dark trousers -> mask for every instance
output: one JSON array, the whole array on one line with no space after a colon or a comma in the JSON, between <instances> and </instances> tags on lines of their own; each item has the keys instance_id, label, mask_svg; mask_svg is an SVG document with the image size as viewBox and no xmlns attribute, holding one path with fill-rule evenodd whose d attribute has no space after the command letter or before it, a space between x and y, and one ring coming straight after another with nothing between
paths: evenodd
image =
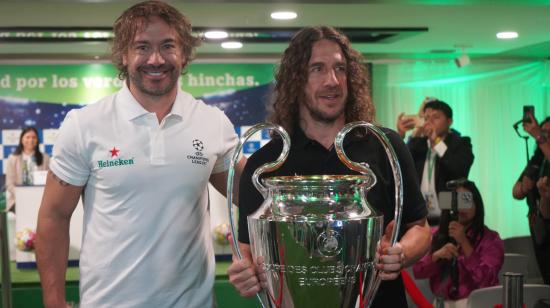
<instances>
[{"instance_id":1,"label":"dark trousers","mask_svg":"<svg viewBox=\"0 0 550 308\"><path fill-rule=\"evenodd\" d=\"M550 285L550 240L547 239L544 243L540 244L536 244L534 237L534 232L533 223L534 217L530 213L529 218L529 227L535 255L541 275L545 284Z\"/></svg>"}]
</instances>

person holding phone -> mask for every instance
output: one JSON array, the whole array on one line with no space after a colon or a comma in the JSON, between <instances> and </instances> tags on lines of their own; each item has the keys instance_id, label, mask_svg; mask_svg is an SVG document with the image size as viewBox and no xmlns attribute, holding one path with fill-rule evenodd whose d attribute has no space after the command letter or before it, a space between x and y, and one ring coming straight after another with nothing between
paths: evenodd
<instances>
[{"instance_id":1,"label":"person holding phone","mask_svg":"<svg viewBox=\"0 0 550 308\"><path fill-rule=\"evenodd\" d=\"M427 103L432 101L436 101L437 99L433 97L427 96L422 102L420 106L417 114L411 115L407 115L403 112L399 114L396 125L397 131L401 138L405 138L407 131L415 129L423 126L425 122L424 119L424 107Z\"/></svg>"},{"instance_id":2,"label":"person holding phone","mask_svg":"<svg viewBox=\"0 0 550 308\"><path fill-rule=\"evenodd\" d=\"M456 189L458 194L465 193L471 193L472 199L471 206L458 208L458 221L449 221L448 226L448 235L454 241L442 244L434 241L430 252L413 265L414 276L418 279L430 278L430 287L436 298L436 304L443 300L445 307L466 307L467 298L473 290L498 285L498 274L504 261L504 245L498 233L488 228L484 223L484 207L481 195L475 184L467 180ZM454 265L458 272L457 280L453 281L451 272ZM438 236L442 228L432 228L434 238Z\"/></svg>"},{"instance_id":3,"label":"person holding phone","mask_svg":"<svg viewBox=\"0 0 550 308\"><path fill-rule=\"evenodd\" d=\"M525 106L524 105L524 117L522 122L524 130L535 139L538 147L543 153L546 158L550 158L550 128L544 126L550 118L547 118L539 125L534 115L534 110L533 106ZM531 107L529 108L525 108L526 107Z\"/></svg>"},{"instance_id":4,"label":"person holding phone","mask_svg":"<svg viewBox=\"0 0 550 308\"><path fill-rule=\"evenodd\" d=\"M534 116L534 109L524 108L523 129L534 138L537 144L537 148L516 182L513 187L512 192L513 197L518 200L526 200L529 208L528 213L528 220L531 238L532 238L535 255L543 280L545 284L550 284L550 232L548 228L548 223L544 220L543 212L546 213L546 202L550 202L543 200L541 192L537 186L537 182L540 182L539 187L545 188L545 183L544 178L550 177L550 168L549 164L550 156L550 117L548 117L539 124Z\"/></svg>"},{"instance_id":5,"label":"person holding phone","mask_svg":"<svg viewBox=\"0 0 550 308\"><path fill-rule=\"evenodd\" d=\"M447 182L463 178L467 178L474 159L470 138L461 135L451 128L453 121L453 112L450 106L441 100L434 99L427 102L423 108L424 122L422 126L417 127L409 139L407 145L413 157L417 174L421 184L421 190L428 208L428 221L431 226L438 225L442 212L438 204L437 194L442 191L447 190Z\"/></svg>"}]
</instances>

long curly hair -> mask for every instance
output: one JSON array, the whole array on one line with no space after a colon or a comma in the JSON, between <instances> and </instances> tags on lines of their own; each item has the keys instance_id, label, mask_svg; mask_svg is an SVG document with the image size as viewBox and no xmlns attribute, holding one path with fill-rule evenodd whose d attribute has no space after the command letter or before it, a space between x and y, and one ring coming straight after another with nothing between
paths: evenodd
<instances>
[{"instance_id":1,"label":"long curly hair","mask_svg":"<svg viewBox=\"0 0 550 308\"><path fill-rule=\"evenodd\" d=\"M188 19L175 8L161 1L152 0L139 3L126 10L115 22L113 26L114 36L111 46L112 56L112 61L119 71L118 75L120 79L126 79L128 75L127 67L123 64L123 57L128 51L137 32L143 30L147 25L151 18L156 17L160 18L176 31L182 51L183 51L184 65L190 62L194 55L194 49L200 45L200 40L192 35L192 28Z\"/></svg>"},{"instance_id":2,"label":"long curly hair","mask_svg":"<svg viewBox=\"0 0 550 308\"><path fill-rule=\"evenodd\" d=\"M346 123L360 120L370 122L374 121L375 108L371 100L368 85L366 70L361 54L352 48L348 38L341 32L331 27L325 26L305 27L294 35L288 47L283 54L280 65L276 72L274 94L270 110L269 121L282 126L288 133L292 135L294 125L298 122L299 112L299 104L306 99L304 90L308 80L308 64L311 56L314 43L323 39L332 41L338 44L346 60L347 66L347 78L348 96L345 109L345 117Z\"/></svg>"}]
</instances>

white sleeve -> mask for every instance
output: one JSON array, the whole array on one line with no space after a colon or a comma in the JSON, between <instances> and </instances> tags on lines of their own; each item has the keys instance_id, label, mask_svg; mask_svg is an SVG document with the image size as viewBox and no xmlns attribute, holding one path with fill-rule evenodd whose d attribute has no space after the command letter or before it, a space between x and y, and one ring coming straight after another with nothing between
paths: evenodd
<instances>
[{"instance_id":1,"label":"white sleeve","mask_svg":"<svg viewBox=\"0 0 550 308\"><path fill-rule=\"evenodd\" d=\"M220 127L220 133L219 131L220 141L220 149L218 152L218 156L212 171L213 174L220 173L228 170L230 166L231 160L236 147L238 143L238 137L232 124L225 114L220 110L218 110Z\"/></svg>"},{"instance_id":2,"label":"white sleeve","mask_svg":"<svg viewBox=\"0 0 550 308\"><path fill-rule=\"evenodd\" d=\"M88 179L90 172L90 168L86 161L86 154L83 147L82 136L77 114L77 110L71 110L65 117L55 141L53 149L53 156L50 162L50 170L58 177L62 180L72 185L79 186L84 186Z\"/></svg>"}]
</instances>

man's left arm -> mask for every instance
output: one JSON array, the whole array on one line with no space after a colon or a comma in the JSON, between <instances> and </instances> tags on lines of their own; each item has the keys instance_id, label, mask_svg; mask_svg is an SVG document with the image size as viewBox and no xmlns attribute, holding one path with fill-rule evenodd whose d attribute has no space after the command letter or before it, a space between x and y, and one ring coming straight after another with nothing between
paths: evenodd
<instances>
[{"instance_id":1,"label":"man's left arm","mask_svg":"<svg viewBox=\"0 0 550 308\"><path fill-rule=\"evenodd\" d=\"M209 180L213 187L220 192L223 196L227 197L227 183L228 171L217 173L211 175ZM233 182L233 204L238 205L238 198L240 177L246 163L246 158L242 157L236 165L235 170Z\"/></svg>"},{"instance_id":2,"label":"man's left arm","mask_svg":"<svg viewBox=\"0 0 550 308\"><path fill-rule=\"evenodd\" d=\"M380 244L379 253L379 263L377 266L380 271L380 276L382 280L392 280L397 278L402 269L411 265L424 256L430 247L431 239L431 233L425 217L416 221L406 224L404 233L400 241L393 246L390 246L390 241L392 229L395 221L390 222L386 228Z\"/></svg>"}]
</instances>

